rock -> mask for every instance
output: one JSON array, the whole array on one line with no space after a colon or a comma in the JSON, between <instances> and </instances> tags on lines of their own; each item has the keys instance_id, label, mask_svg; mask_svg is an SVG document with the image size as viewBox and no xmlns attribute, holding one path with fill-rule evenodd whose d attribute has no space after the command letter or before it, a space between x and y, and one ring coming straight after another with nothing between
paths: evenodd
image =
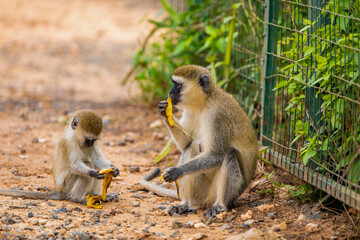
<instances>
[{"instance_id":1,"label":"rock","mask_svg":"<svg viewBox=\"0 0 360 240\"><path fill-rule=\"evenodd\" d=\"M13 218L7 217L3 220L2 221L3 223L7 225L11 225L16 223L15 220L11 219Z\"/></svg>"},{"instance_id":2,"label":"rock","mask_svg":"<svg viewBox=\"0 0 360 240\"><path fill-rule=\"evenodd\" d=\"M243 223L245 224L250 225L254 223L256 221L254 220L248 220Z\"/></svg>"},{"instance_id":3,"label":"rock","mask_svg":"<svg viewBox=\"0 0 360 240\"><path fill-rule=\"evenodd\" d=\"M216 215L216 218L222 221L225 219L227 214L225 210L224 212L222 212Z\"/></svg>"},{"instance_id":4,"label":"rock","mask_svg":"<svg viewBox=\"0 0 360 240\"><path fill-rule=\"evenodd\" d=\"M183 227L183 224L181 222L173 221L172 224L172 229L178 229Z\"/></svg>"},{"instance_id":5,"label":"rock","mask_svg":"<svg viewBox=\"0 0 360 240\"><path fill-rule=\"evenodd\" d=\"M161 120L159 119L157 120L156 120L149 125L150 128L158 128L162 126L163 126L163 124Z\"/></svg>"},{"instance_id":6,"label":"rock","mask_svg":"<svg viewBox=\"0 0 360 240\"><path fill-rule=\"evenodd\" d=\"M275 225L272 227L272 230L277 231L283 231L287 229L287 225L286 222L282 222L282 223ZM279 230L276 230L277 229Z\"/></svg>"},{"instance_id":7,"label":"rock","mask_svg":"<svg viewBox=\"0 0 360 240\"><path fill-rule=\"evenodd\" d=\"M302 206L301 211L305 216L307 216L311 215L311 209L309 205L307 204L306 204Z\"/></svg>"},{"instance_id":8,"label":"rock","mask_svg":"<svg viewBox=\"0 0 360 240\"><path fill-rule=\"evenodd\" d=\"M21 149L20 152L20 154L25 154L26 153L26 149Z\"/></svg>"},{"instance_id":9,"label":"rock","mask_svg":"<svg viewBox=\"0 0 360 240\"><path fill-rule=\"evenodd\" d=\"M244 228L249 227L249 225L245 223L243 223L241 227Z\"/></svg>"},{"instance_id":10,"label":"rock","mask_svg":"<svg viewBox=\"0 0 360 240\"><path fill-rule=\"evenodd\" d=\"M249 209L246 213L241 215L241 219L243 220L247 220L251 219L252 215L252 211L250 210Z\"/></svg>"},{"instance_id":11,"label":"rock","mask_svg":"<svg viewBox=\"0 0 360 240\"><path fill-rule=\"evenodd\" d=\"M135 207L139 207L140 205L140 203L138 202L133 202L132 206Z\"/></svg>"},{"instance_id":12,"label":"rock","mask_svg":"<svg viewBox=\"0 0 360 240\"><path fill-rule=\"evenodd\" d=\"M45 219L41 219L37 222L41 225L44 225L49 221Z\"/></svg>"},{"instance_id":13,"label":"rock","mask_svg":"<svg viewBox=\"0 0 360 240\"><path fill-rule=\"evenodd\" d=\"M136 194L132 197L140 199L144 199L144 196L138 195L140 194Z\"/></svg>"},{"instance_id":14,"label":"rock","mask_svg":"<svg viewBox=\"0 0 360 240\"><path fill-rule=\"evenodd\" d=\"M317 212L314 214L310 215L306 217L306 221L307 220L322 219L322 217L320 213L321 212Z\"/></svg>"},{"instance_id":15,"label":"rock","mask_svg":"<svg viewBox=\"0 0 360 240\"><path fill-rule=\"evenodd\" d=\"M300 214L297 220L295 221L298 222L305 220L306 216L304 214Z\"/></svg>"},{"instance_id":16,"label":"rock","mask_svg":"<svg viewBox=\"0 0 360 240\"><path fill-rule=\"evenodd\" d=\"M130 166L128 170L129 170L130 173L137 172L141 171L140 170L139 166Z\"/></svg>"},{"instance_id":17,"label":"rock","mask_svg":"<svg viewBox=\"0 0 360 240\"><path fill-rule=\"evenodd\" d=\"M270 218L275 218L275 214L276 216L277 214L276 210L275 212L268 213L267 216Z\"/></svg>"},{"instance_id":18,"label":"rock","mask_svg":"<svg viewBox=\"0 0 360 240\"><path fill-rule=\"evenodd\" d=\"M66 207L64 206L59 209L54 210L54 213L67 213L68 211Z\"/></svg>"},{"instance_id":19,"label":"rock","mask_svg":"<svg viewBox=\"0 0 360 240\"><path fill-rule=\"evenodd\" d=\"M310 233L316 232L319 231L319 225L314 223L309 223L305 226L305 230Z\"/></svg>"},{"instance_id":20,"label":"rock","mask_svg":"<svg viewBox=\"0 0 360 240\"><path fill-rule=\"evenodd\" d=\"M187 224L191 225L189 226L194 226L194 222L193 221L188 221Z\"/></svg>"},{"instance_id":21,"label":"rock","mask_svg":"<svg viewBox=\"0 0 360 240\"><path fill-rule=\"evenodd\" d=\"M33 225L38 225L39 221L40 220L34 219L33 219L29 222Z\"/></svg>"},{"instance_id":22,"label":"rock","mask_svg":"<svg viewBox=\"0 0 360 240\"><path fill-rule=\"evenodd\" d=\"M221 227L223 230L228 229L232 229L233 227L227 224L222 225Z\"/></svg>"},{"instance_id":23,"label":"rock","mask_svg":"<svg viewBox=\"0 0 360 240\"><path fill-rule=\"evenodd\" d=\"M173 238L178 237L176 236L179 232L179 230L176 231L169 236Z\"/></svg>"},{"instance_id":24,"label":"rock","mask_svg":"<svg viewBox=\"0 0 360 240\"><path fill-rule=\"evenodd\" d=\"M157 207L162 210L166 209L166 207L162 206Z\"/></svg>"},{"instance_id":25,"label":"rock","mask_svg":"<svg viewBox=\"0 0 360 240\"><path fill-rule=\"evenodd\" d=\"M163 133L158 132L154 132L152 135L152 139L155 140L164 140L166 137L167 136Z\"/></svg>"},{"instance_id":26,"label":"rock","mask_svg":"<svg viewBox=\"0 0 360 240\"><path fill-rule=\"evenodd\" d=\"M206 237L207 236L203 233L198 233L194 235L189 238L189 240L200 240Z\"/></svg>"},{"instance_id":27,"label":"rock","mask_svg":"<svg viewBox=\"0 0 360 240\"><path fill-rule=\"evenodd\" d=\"M116 140L116 145L119 146L125 146L126 144L126 142L119 140L117 142Z\"/></svg>"},{"instance_id":28,"label":"rock","mask_svg":"<svg viewBox=\"0 0 360 240\"><path fill-rule=\"evenodd\" d=\"M256 207L256 208L261 211L266 211L271 209L274 208L274 204L265 204L261 205Z\"/></svg>"},{"instance_id":29,"label":"rock","mask_svg":"<svg viewBox=\"0 0 360 240\"><path fill-rule=\"evenodd\" d=\"M266 231L254 228L251 228L251 229L244 233L228 237L227 240L245 240L243 239L252 240L283 240L284 238L278 234L270 230Z\"/></svg>"},{"instance_id":30,"label":"rock","mask_svg":"<svg viewBox=\"0 0 360 240\"><path fill-rule=\"evenodd\" d=\"M28 213L28 218L30 218L34 217L34 214L31 212Z\"/></svg>"},{"instance_id":31,"label":"rock","mask_svg":"<svg viewBox=\"0 0 360 240\"><path fill-rule=\"evenodd\" d=\"M83 210L82 209L78 207L75 207L70 211L75 212L73 211L78 212L83 212Z\"/></svg>"},{"instance_id":32,"label":"rock","mask_svg":"<svg viewBox=\"0 0 360 240\"><path fill-rule=\"evenodd\" d=\"M198 229L199 228L204 228L207 226L203 223L198 223L194 224L194 227Z\"/></svg>"}]
</instances>

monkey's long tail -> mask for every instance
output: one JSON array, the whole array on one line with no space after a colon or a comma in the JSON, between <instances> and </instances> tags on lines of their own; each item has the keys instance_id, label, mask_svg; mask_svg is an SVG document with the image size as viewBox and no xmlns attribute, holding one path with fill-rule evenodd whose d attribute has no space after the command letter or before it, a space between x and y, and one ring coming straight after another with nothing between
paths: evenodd
<instances>
[{"instance_id":1,"label":"monkey's long tail","mask_svg":"<svg viewBox=\"0 0 360 240\"><path fill-rule=\"evenodd\" d=\"M33 199L40 199L59 200L63 200L63 199L59 194L57 191L45 192L35 192L16 190L8 190L0 189L0 195L2 195L14 197L19 197Z\"/></svg>"},{"instance_id":2,"label":"monkey's long tail","mask_svg":"<svg viewBox=\"0 0 360 240\"><path fill-rule=\"evenodd\" d=\"M156 169L145 176L139 181L140 185L144 187L146 189L160 196L169 197L176 199L178 199L176 190L169 189L158 185L151 182L150 181L159 175L161 169L157 168Z\"/></svg>"}]
</instances>

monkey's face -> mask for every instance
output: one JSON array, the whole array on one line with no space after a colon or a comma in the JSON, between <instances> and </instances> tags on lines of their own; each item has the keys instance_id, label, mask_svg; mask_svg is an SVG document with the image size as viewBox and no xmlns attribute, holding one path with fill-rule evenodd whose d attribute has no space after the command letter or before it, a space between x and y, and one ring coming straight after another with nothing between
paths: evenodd
<instances>
[{"instance_id":1,"label":"monkey's face","mask_svg":"<svg viewBox=\"0 0 360 240\"><path fill-rule=\"evenodd\" d=\"M201 74L201 75L194 79L187 79L184 77L172 75L172 80L174 84L173 88L170 90L169 95L174 105L181 109L188 108L193 108L203 104L206 99L208 92L210 84L209 78L205 75Z\"/></svg>"},{"instance_id":2,"label":"monkey's face","mask_svg":"<svg viewBox=\"0 0 360 240\"><path fill-rule=\"evenodd\" d=\"M99 139L101 134L101 130L98 130L97 128L99 124L95 122L97 124L91 123L95 121L92 119L87 118L79 119L79 117L74 117L74 118L71 124L71 127L74 132L74 137L80 146L86 148L93 147L95 141ZM88 124L91 124L95 127L87 126L84 124L87 120ZM85 129L89 129L94 133L92 133Z\"/></svg>"},{"instance_id":3,"label":"monkey's face","mask_svg":"<svg viewBox=\"0 0 360 240\"><path fill-rule=\"evenodd\" d=\"M173 83L174 84L172 89L171 89L169 93L169 97L171 98L173 105L176 105L181 102L181 96L182 96L181 92L183 89L183 85L182 78L175 76L174 75L171 79Z\"/></svg>"}]
</instances>

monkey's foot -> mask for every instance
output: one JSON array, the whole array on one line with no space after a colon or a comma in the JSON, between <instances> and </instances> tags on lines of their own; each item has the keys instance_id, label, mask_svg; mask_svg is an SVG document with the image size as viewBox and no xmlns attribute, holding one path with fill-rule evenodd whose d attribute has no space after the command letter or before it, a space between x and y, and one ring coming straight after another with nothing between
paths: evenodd
<instances>
[{"instance_id":1,"label":"monkey's foot","mask_svg":"<svg viewBox=\"0 0 360 240\"><path fill-rule=\"evenodd\" d=\"M111 202L109 201L119 202L119 193L110 193L112 194L108 194L107 193L105 202Z\"/></svg>"},{"instance_id":2,"label":"monkey's foot","mask_svg":"<svg viewBox=\"0 0 360 240\"><path fill-rule=\"evenodd\" d=\"M214 217L218 214L226 210L226 208L220 205L215 205L217 206L213 206L207 209L203 214L205 217L211 218Z\"/></svg>"},{"instance_id":3,"label":"monkey's foot","mask_svg":"<svg viewBox=\"0 0 360 240\"><path fill-rule=\"evenodd\" d=\"M172 215L176 214L175 213L180 215L183 214L194 214L198 211L196 209L190 206L184 205L180 205L174 206L172 205L167 208L167 213L172 216Z\"/></svg>"}]
</instances>

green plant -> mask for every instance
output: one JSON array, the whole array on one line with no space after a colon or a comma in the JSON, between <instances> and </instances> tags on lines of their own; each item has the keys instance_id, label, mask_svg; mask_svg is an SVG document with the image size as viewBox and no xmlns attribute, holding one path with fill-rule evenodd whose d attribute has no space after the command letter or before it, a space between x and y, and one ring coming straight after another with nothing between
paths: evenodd
<instances>
[{"instance_id":1,"label":"green plant","mask_svg":"<svg viewBox=\"0 0 360 240\"><path fill-rule=\"evenodd\" d=\"M320 172L325 168L340 175L346 175L347 180L356 184L360 183L360 175L358 171L360 164L360 160L358 152L360 147L360 115L359 111L360 101L360 75L359 26L350 21L351 17L358 18L360 14L359 1L355 0L353 4L349 1L345 1L340 4L335 4L332 0L324 7L324 11L313 21L307 19L308 15L303 12L292 9L291 14L300 21L294 28L302 29L278 42L278 51L288 64L279 71L281 75L280 80L274 89L279 95L290 99L285 109L294 127L291 139L291 146L300 150L300 160L306 165ZM322 39L330 39L328 42ZM290 76L288 79L282 76Z\"/></svg>"}]
</instances>

